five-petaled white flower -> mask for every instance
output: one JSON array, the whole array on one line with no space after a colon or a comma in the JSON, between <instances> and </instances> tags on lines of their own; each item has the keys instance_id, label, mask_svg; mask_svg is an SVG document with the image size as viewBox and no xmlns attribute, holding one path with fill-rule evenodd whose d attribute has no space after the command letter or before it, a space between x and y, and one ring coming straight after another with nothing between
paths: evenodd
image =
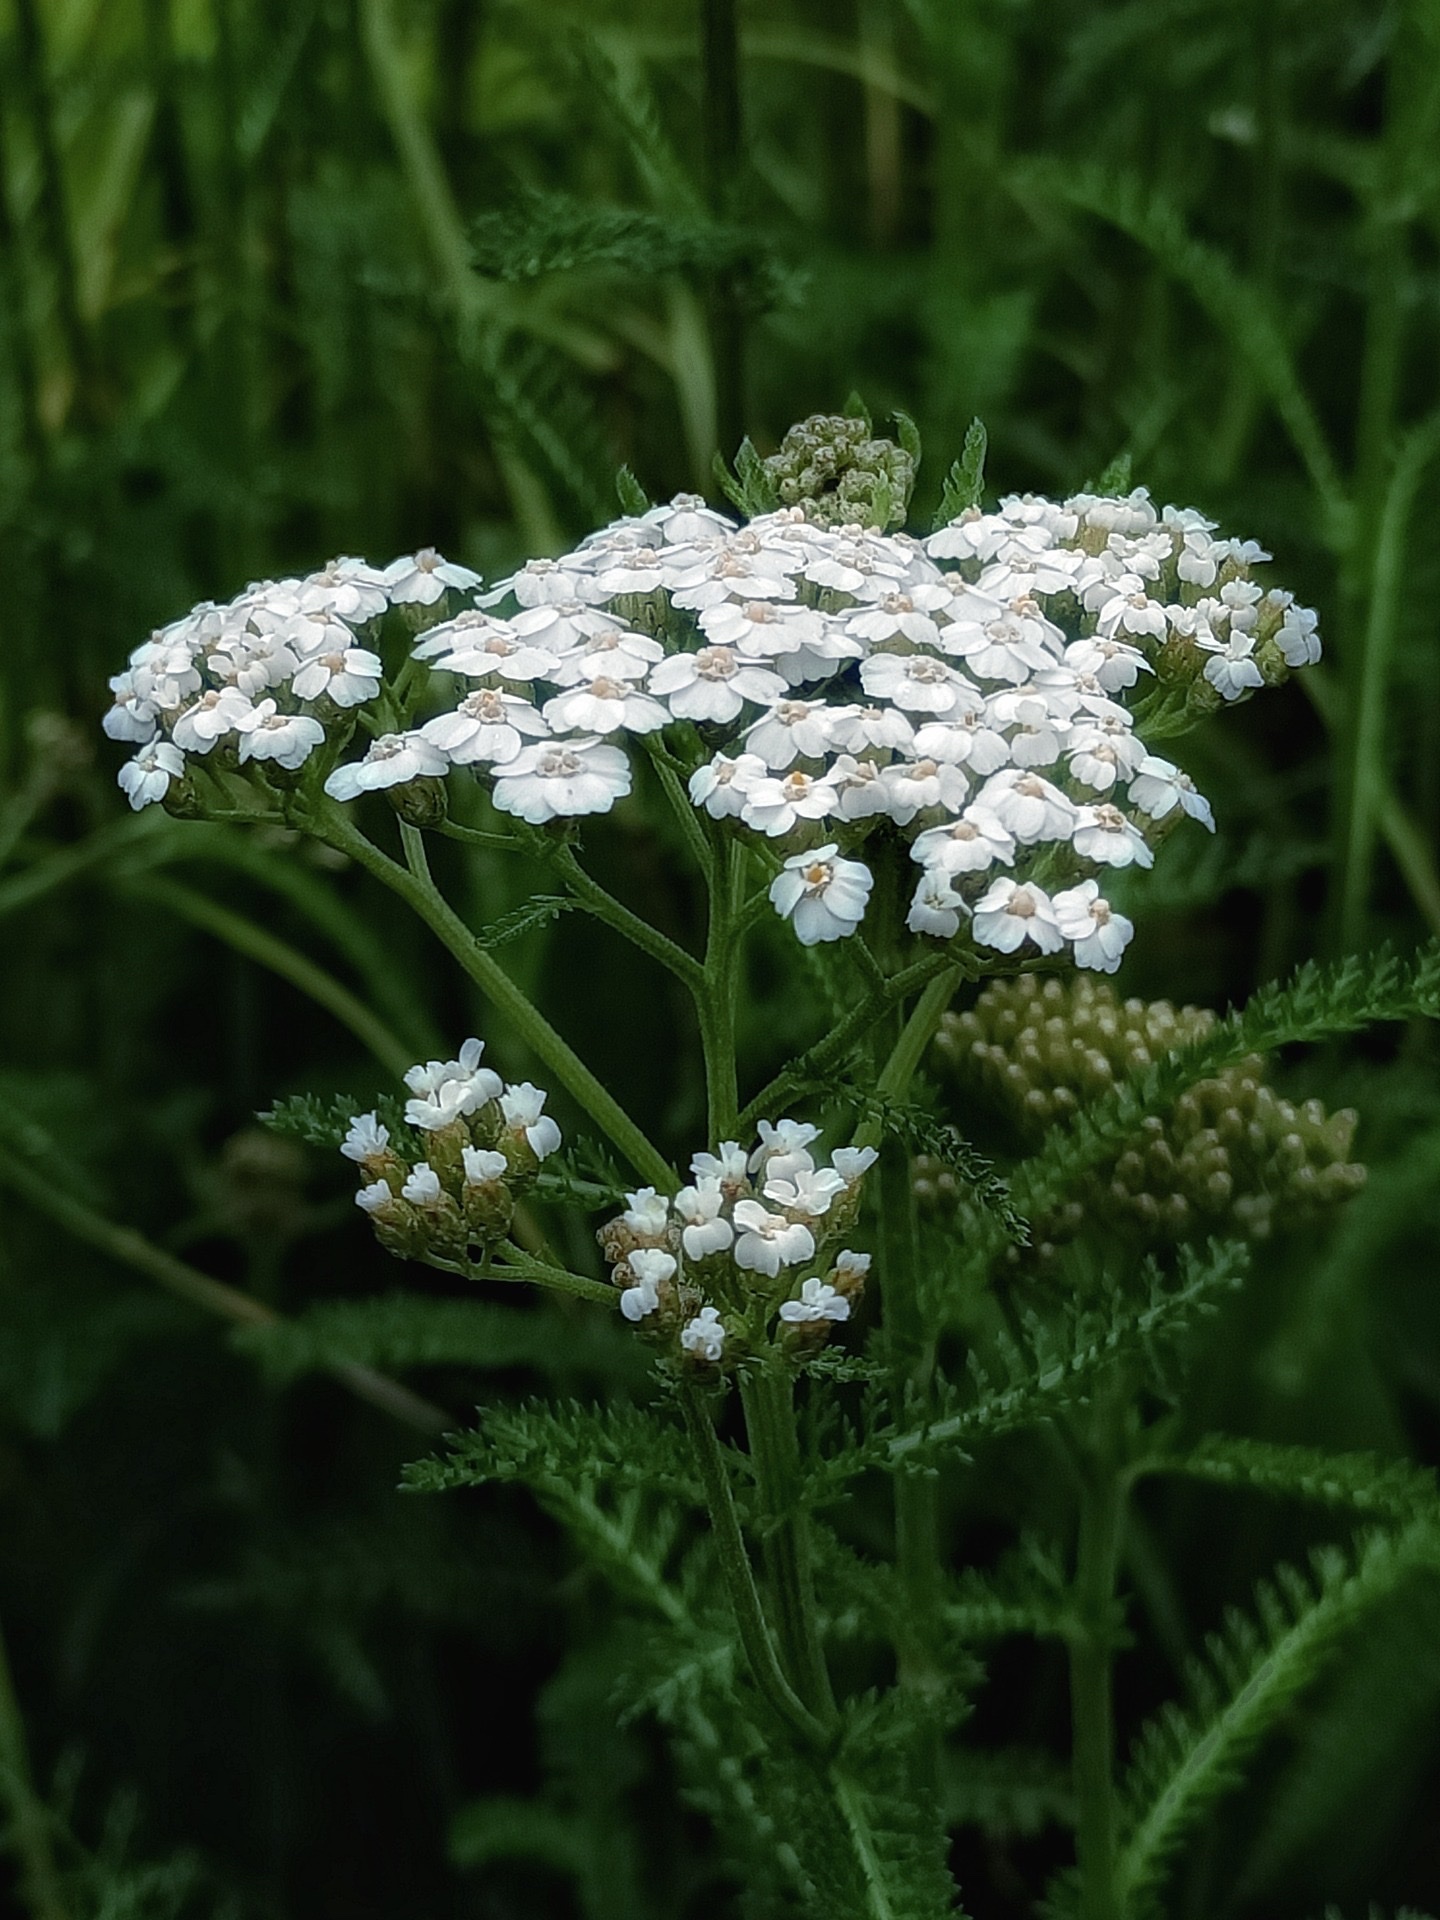
<instances>
[{"instance_id":1,"label":"five-petaled white flower","mask_svg":"<svg viewBox=\"0 0 1440 1920\"><path fill-rule=\"evenodd\" d=\"M1057 925L1064 938L1073 943L1077 964L1084 968L1109 973L1116 971L1133 932L1133 925L1126 917L1114 911L1099 893L1098 883L1092 879L1055 895L1052 903Z\"/></svg>"},{"instance_id":2,"label":"five-petaled white flower","mask_svg":"<svg viewBox=\"0 0 1440 1920\"><path fill-rule=\"evenodd\" d=\"M1050 897L1034 884L1018 884L1008 877L997 879L975 904L972 922L974 937L978 943L1005 953L1014 953L1028 940L1043 953L1057 952L1065 943Z\"/></svg>"},{"instance_id":3,"label":"five-petaled white flower","mask_svg":"<svg viewBox=\"0 0 1440 1920\"><path fill-rule=\"evenodd\" d=\"M864 916L874 877L865 863L842 859L834 842L790 858L770 886L769 897L781 917L792 920L798 939L806 946L836 940L852 934Z\"/></svg>"},{"instance_id":4,"label":"five-petaled white flower","mask_svg":"<svg viewBox=\"0 0 1440 1920\"><path fill-rule=\"evenodd\" d=\"M722 1358L726 1334L717 1309L712 1306L704 1308L683 1327L680 1334L680 1344L685 1351L697 1358L713 1364Z\"/></svg>"},{"instance_id":5,"label":"five-petaled white flower","mask_svg":"<svg viewBox=\"0 0 1440 1920\"><path fill-rule=\"evenodd\" d=\"M389 1143L389 1131L379 1120L377 1114L372 1112L355 1116L340 1146L340 1152L346 1157L361 1164L383 1155Z\"/></svg>"},{"instance_id":6,"label":"five-petaled white flower","mask_svg":"<svg viewBox=\"0 0 1440 1920\"><path fill-rule=\"evenodd\" d=\"M543 1160L559 1148L562 1136L558 1124L543 1112L547 1092L531 1083L523 1082L506 1088L499 1098L506 1127L514 1134L522 1136L538 1160Z\"/></svg>"},{"instance_id":7,"label":"five-petaled white flower","mask_svg":"<svg viewBox=\"0 0 1440 1920\"><path fill-rule=\"evenodd\" d=\"M572 817L609 811L616 799L631 792L630 762L624 751L590 736L525 747L495 770L494 805L536 826L555 818Z\"/></svg>"},{"instance_id":8,"label":"five-petaled white flower","mask_svg":"<svg viewBox=\"0 0 1440 1920\"><path fill-rule=\"evenodd\" d=\"M821 1322L842 1322L850 1318L850 1302L831 1285L815 1277L804 1282L798 1298L784 1302L779 1309L779 1318L789 1324L803 1324Z\"/></svg>"},{"instance_id":9,"label":"five-petaled white flower","mask_svg":"<svg viewBox=\"0 0 1440 1920\"><path fill-rule=\"evenodd\" d=\"M673 1255L655 1248L637 1248L629 1254L625 1264L633 1278L633 1283L621 1292L620 1309L626 1319L636 1323L659 1308L659 1289L675 1276L677 1263Z\"/></svg>"},{"instance_id":10,"label":"five-petaled white flower","mask_svg":"<svg viewBox=\"0 0 1440 1920\"><path fill-rule=\"evenodd\" d=\"M733 1228L721 1212L727 1197L719 1179L701 1175L693 1186L682 1187L674 1197L673 1205L676 1215L684 1224L681 1235L681 1243L688 1258L697 1260L729 1250L734 1238Z\"/></svg>"},{"instance_id":11,"label":"five-petaled white flower","mask_svg":"<svg viewBox=\"0 0 1440 1920\"><path fill-rule=\"evenodd\" d=\"M339 801L349 802L364 792L386 789L424 777L435 777L445 774L449 764L445 754L416 730L401 734L383 734L373 741L363 760L336 767L325 781L325 792Z\"/></svg>"},{"instance_id":12,"label":"five-petaled white flower","mask_svg":"<svg viewBox=\"0 0 1440 1920\"><path fill-rule=\"evenodd\" d=\"M813 1258L816 1243L810 1229L802 1223L790 1221L782 1214L772 1212L756 1200L739 1200L734 1207L734 1223L737 1233L733 1256L736 1266L774 1279L783 1266L794 1265Z\"/></svg>"}]
</instances>

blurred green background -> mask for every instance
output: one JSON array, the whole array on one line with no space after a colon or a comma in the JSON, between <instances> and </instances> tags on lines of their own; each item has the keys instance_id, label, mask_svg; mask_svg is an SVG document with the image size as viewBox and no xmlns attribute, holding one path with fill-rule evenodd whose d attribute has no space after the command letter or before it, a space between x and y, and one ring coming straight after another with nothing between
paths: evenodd
<instances>
[{"instance_id":1,"label":"blurred green background","mask_svg":"<svg viewBox=\"0 0 1440 1920\"><path fill-rule=\"evenodd\" d=\"M989 427L991 488L1071 491L1128 454L1136 481L1276 553L1275 578L1320 609L1325 667L1186 742L1186 762L1216 802L1220 838L1152 876L1126 990L1222 1004L1307 958L1440 932L1440 561L1432 531L1440 483L1440 4L1281 0L773 0L741 7L740 138L728 136L690 4L459 0L0 0L0 1624L0 1756L16 1817L49 1821L63 1885L32 1916L661 1916L731 1912L734 1893L646 1723L617 1732L611 1698L625 1631L602 1587L522 1498L398 1499L397 1470L427 1439L326 1380L287 1384L224 1336L232 1298L198 1310L162 1290L210 1274L281 1310L437 1281L389 1269L353 1216L343 1172L255 1130L252 1114L280 1092L382 1085L361 1002L415 1053L460 1039L478 1017L460 982L381 901L298 847L125 812L99 725L108 677L152 627L256 578L431 544L491 574L613 517L622 462L655 497L711 485L711 455L746 431L768 452L791 420L861 393L878 419L903 406L923 431L922 519L973 415ZM1293 1089L1359 1107L1372 1185L1328 1239L1271 1250L1247 1306L1221 1326L1194 1385L1206 1418L1269 1436L1435 1457L1440 1448L1440 1091L1434 1035L1419 1029L1292 1064ZM1432 1592L1409 1601L1296 1714L1258 1792L1226 1807L1180 1879L1175 1911L1207 1920L1440 1900L1440 1648ZM694 1144L695 1066L675 1007L568 919L513 944L506 958L666 1145ZM1190 1644L1304 1526L1188 1496L1148 1516L1153 1638ZM632 1391L633 1356L570 1317L492 1324L485 1393ZM1018 1915L1064 1847L1063 1800L1039 1794L1030 1831L959 1840L956 1866L981 1912ZM642 911L682 932L695 906L642 822L597 833L594 852ZM1014 1667L997 1697L1038 1740L1064 1718L1057 1672ZM526 895L526 879L475 860L447 875L467 911L491 919ZM476 1371L409 1355L408 1379L457 1418L476 1399ZM752 1014L769 1047L804 1023L781 969ZM1147 1709L1165 1677L1136 1662L1131 1705Z\"/></svg>"}]
</instances>

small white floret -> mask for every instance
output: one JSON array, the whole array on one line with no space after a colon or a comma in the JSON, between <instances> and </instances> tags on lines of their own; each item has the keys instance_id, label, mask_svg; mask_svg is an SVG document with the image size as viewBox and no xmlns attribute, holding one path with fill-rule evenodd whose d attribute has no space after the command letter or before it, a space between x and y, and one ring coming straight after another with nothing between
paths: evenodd
<instances>
[{"instance_id":1,"label":"small white floret","mask_svg":"<svg viewBox=\"0 0 1440 1920\"><path fill-rule=\"evenodd\" d=\"M437 1205L442 1197L442 1188L437 1174L428 1163L422 1161L416 1165L402 1186L402 1197L416 1205L426 1207Z\"/></svg>"},{"instance_id":2,"label":"small white floret","mask_svg":"<svg viewBox=\"0 0 1440 1920\"><path fill-rule=\"evenodd\" d=\"M526 1082L508 1087L501 1096L500 1104L506 1125L512 1132L522 1135L538 1159L543 1160L559 1148L562 1136L557 1123L542 1111L547 1097L545 1090Z\"/></svg>"},{"instance_id":3,"label":"small white floret","mask_svg":"<svg viewBox=\"0 0 1440 1920\"><path fill-rule=\"evenodd\" d=\"M784 1302L779 1309L779 1319L793 1325L845 1321L850 1317L850 1302L832 1286L816 1278L805 1280L798 1298Z\"/></svg>"},{"instance_id":4,"label":"small white floret","mask_svg":"<svg viewBox=\"0 0 1440 1920\"><path fill-rule=\"evenodd\" d=\"M1133 923L1115 910L1100 896L1097 881L1087 880L1054 896L1053 905L1057 923L1063 936L1074 945L1076 961L1083 968L1109 973L1116 972L1133 932Z\"/></svg>"},{"instance_id":5,"label":"small white floret","mask_svg":"<svg viewBox=\"0 0 1440 1920\"><path fill-rule=\"evenodd\" d=\"M389 1132L373 1111L354 1117L340 1147L340 1153L359 1164L383 1154L389 1143Z\"/></svg>"},{"instance_id":6,"label":"small white floret","mask_svg":"<svg viewBox=\"0 0 1440 1920\"><path fill-rule=\"evenodd\" d=\"M806 946L836 940L852 934L864 916L874 878L866 864L841 858L834 843L789 858L769 888L769 898L782 918L791 919L800 942Z\"/></svg>"},{"instance_id":7,"label":"small white floret","mask_svg":"<svg viewBox=\"0 0 1440 1920\"><path fill-rule=\"evenodd\" d=\"M996 879L975 906L972 923L974 937L977 943L1005 953L1014 953L1028 940L1042 953L1058 952L1065 943L1049 896L1039 887L1029 883L1019 884L1008 878Z\"/></svg>"},{"instance_id":8,"label":"small white floret","mask_svg":"<svg viewBox=\"0 0 1440 1920\"><path fill-rule=\"evenodd\" d=\"M722 1358L726 1332L715 1307L706 1307L686 1324L680 1334L680 1342L683 1349L694 1357L713 1364Z\"/></svg>"}]
</instances>

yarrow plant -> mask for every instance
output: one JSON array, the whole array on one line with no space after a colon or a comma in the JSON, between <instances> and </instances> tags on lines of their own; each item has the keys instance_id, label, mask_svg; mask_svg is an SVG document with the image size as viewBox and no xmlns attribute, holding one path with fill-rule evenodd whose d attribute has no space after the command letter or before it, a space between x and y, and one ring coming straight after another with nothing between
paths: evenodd
<instances>
[{"instance_id":1,"label":"yarrow plant","mask_svg":"<svg viewBox=\"0 0 1440 1920\"><path fill-rule=\"evenodd\" d=\"M1239 1282L1247 1245L1297 1211L1336 1205L1359 1184L1348 1116L1286 1103L1263 1085L1263 1052L1365 1016L1355 978L1304 982L1266 1008L1261 1031L1115 997L1107 985L1136 933L1111 896L1117 874L1150 867L1171 835L1215 822L1168 741L1318 659L1315 615L1265 578L1268 553L1138 489L980 502L984 437L972 432L929 534L906 530L920 446L908 421L892 443L857 418L817 417L723 475L735 514L687 494L653 507L624 476L625 514L560 556L533 559L493 583L427 550L380 567L352 558L194 610L141 645L115 681L106 732L137 749L118 776L131 807L305 832L391 890L440 938L544 1084L504 1081L479 1038L410 1070L372 1109L291 1101L269 1117L354 1163L358 1205L386 1250L472 1281L525 1282L610 1309L654 1357L655 1404L623 1419L544 1410L414 1470L416 1486L522 1477L648 1606L650 1636L682 1681L639 1687L635 1704L665 1721L763 1910L924 1918L954 1910L946 1811L964 1803L966 1701L992 1624L1064 1639L1070 1661L1077 1871L1051 1886L1050 1911L1113 1920L1151 1904L1172 1851L1309 1671L1329 1629L1440 1542L1436 1521L1407 1515L1357 1559L1290 1581L1254 1673L1238 1654L1221 1673L1264 1708L1166 1721L1121 1789L1111 1688L1126 1498L1135 1478L1190 1460L1155 1419L1176 1344ZM685 988L704 1055L704 1139L682 1173L495 958L504 937L570 907L584 912ZM991 1434L1054 1418L1078 1490L1073 1569L1026 1581L952 1567L939 1488ZM696 952L605 889L581 859L581 833L601 815L663 807L707 908ZM752 947L822 983L826 1023L756 1086L737 1039ZM435 879L429 852L453 842L540 863L559 888L496 926L467 926ZM859 1474L891 1485L894 1552L822 1520ZM883 1661L834 1659L845 1638L890 1645L894 1685L836 1687L840 1672L884 1674ZM991 1154L1015 1161L1008 1181L967 1137L978 1095L998 1110ZM598 1136L566 1146L550 1101ZM567 1229L578 1212L596 1232L593 1262ZM1242 1446L1234 1475L1283 1472Z\"/></svg>"},{"instance_id":2,"label":"yarrow plant","mask_svg":"<svg viewBox=\"0 0 1440 1920\"><path fill-rule=\"evenodd\" d=\"M1124 498L1012 496L991 513L968 507L923 540L782 506L737 525L693 496L617 521L560 558L534 561L483 592L477 576L426 551L382 569L343 559L305 580L254 585L226 607L202 606L137 649L115 689L106 730L141 747L119 776L132 806L187 806L200 770L222 782L260 763L280 777L320 762L325 794L344 803L381 790L418 820L443 801L433 784L459 769L485 782L497 810L536 827L607 812L633 790L633 750L659 735L689 765L689 798L712 819L746 831L775 869L768 898L805 946L848 938L865 922L875 878L866 851L898 839L917 870L905 922L911 933L1003 953L1068 953L1078 966L1113 973L1134 930L1100 890L1108 873L1153 862L1156 847L1187 815L1214 829L1209 805L1182 770L1145 744L1318 658L1315 615L1252 576L1270 557L1254 542L1216 537L1214 524L1193 510L1156 509L1142 488ZM372 628L389 608L445 613L416 639L402 680L384 693ZM433 673L455 702L425 716L439 693L419 692ZM341 757L359 732L363 756Z\"/></svg>"}]
</instances>

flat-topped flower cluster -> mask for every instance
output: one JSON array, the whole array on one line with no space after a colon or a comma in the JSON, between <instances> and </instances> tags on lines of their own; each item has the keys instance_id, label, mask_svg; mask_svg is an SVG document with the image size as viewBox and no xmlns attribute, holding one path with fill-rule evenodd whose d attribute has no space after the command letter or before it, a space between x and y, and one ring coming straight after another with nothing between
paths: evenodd
<instances>
[{"instance_id":1,"label":"flat-topped flower cluster","mask_svg":"<svg viewBox=\"0 0 1440 1920\"><path fill-rule=\"evenodd\" d=\"M508 1086L494 1070L482 1064L483 1041L467 1039L455 1060L419 1063L406 1073L405 1123L425 1136L425 1158L406 1157L375 1111L357 1116L339 1148L366 1177L355 1197L387 1249L402 1255L437 1255L463 1265L473 1265L475 1252L502 1240L510 1226L516 1195L532 1182L540 1164L561 1146L561 1129L545 1111L546 1092L527 1081Z\"/></svg>"},{"instance_id":2,"label":"flat-topped flower cluster","mask_svg":"<svg viewBox=\"0 0 1440 1920\"><path fill-rule=\"evenodd\" d=\"M994 513L970 508L926 539L818 523L795 506L736 524L691 495L604 527L561 558L534 560L480 594L478 576L424 552L381 570L343 559L310 578L253 586L227 607L202 606L137 649L115 687L107 732L142 744L119 780L136 808L164 798L195 758L232 770L260 765L283 784L317 755L326 793L341 802L469 768L488 783L496 808L535 826L607 811L632 789L629 737L659 736L688 770L692 803L768 850L776 868L770 899L806 945L845 937L861 923L874 881L863 845L887 824L905 836L918 874L906 921L911 932L1001 951L1071 952L1079 966L1114 971L1132 931L1100 891L1109 869L1152 863L1155 843L1186 814L1212 826L1208 804L1179 767L1146 749L1125 697L1162 728L1274 682L1319 656L1315 614L1251 576L1269 556L1253 543L1216 537L1214 524L1191 509L1156 509L1142 488L1126 496L1008 497ZM385 686L377 638L382 615L398 605L437 619L413 646L413 660L464 688L456 703L409 727ZM358 723L372 735L363 757L335 764Z\"/></svg>"},{"instance_id":3,"label":"flat-topped flower cluster","mask_svg":"<svg viewBox=\"0 0 1440 1920\"><path fill-rule=\"evenodd\" d=\"M761 1123L753 1150L731 1140L691 1158L692 1182L669 1198L649 1186L626 1195L627 1209L598 1232L625 1317L697 1362L712 1365L733 1360L777 1325L782 1343L800 1354L822 1345L835 1325L847 1319L863 1288L871 1256L835 1245L856 1222L863 1178L878 1156L873 1148L836 1148L828 1164L818 1164L811 1150L820 1130L811 1124L786 1119Z\"/></svg>"}]
</instances>

